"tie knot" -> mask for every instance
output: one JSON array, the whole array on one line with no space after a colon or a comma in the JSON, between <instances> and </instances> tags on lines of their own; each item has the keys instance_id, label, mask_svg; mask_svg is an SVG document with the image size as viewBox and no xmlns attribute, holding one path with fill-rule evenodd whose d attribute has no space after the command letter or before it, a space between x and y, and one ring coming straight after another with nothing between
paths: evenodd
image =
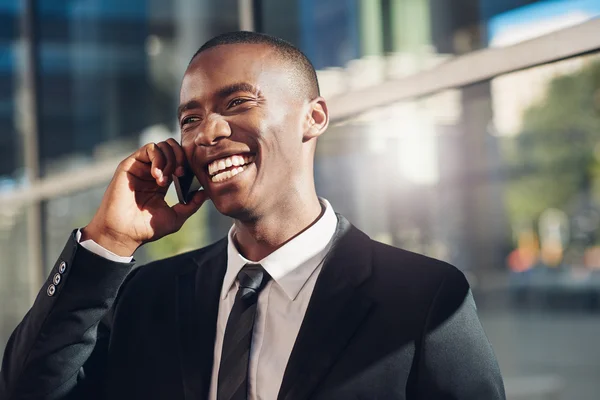
<instances>
[{"instance_id":1,"label":"tie knot","mask_svg":"<svg viewBox=\"0 0 600 400\"><path fill-rule=\"evenodd\" d=\"M270 276L260 264L246 264L237 275L238 283L239 283L238 296L242 299L248 299L261 291L264 287L270 278Z\"/></svg>"}]
</instances>

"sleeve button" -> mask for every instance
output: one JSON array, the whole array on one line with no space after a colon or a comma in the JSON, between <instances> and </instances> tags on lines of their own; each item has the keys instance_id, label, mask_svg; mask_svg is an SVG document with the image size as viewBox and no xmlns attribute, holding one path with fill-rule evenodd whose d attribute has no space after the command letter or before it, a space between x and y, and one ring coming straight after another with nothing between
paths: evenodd
<instances>
[{"instance_id":1,"label":"sleeve button","mask_svg":"<svg viewBox=\"0 0 600 400\"><path fill-rule=\"evenodd\" d=\"M58 269L59 273L62 274L66 271L67 265L65 261L61 261L61 262Z\"/></svg>"},{"instance_id":2,"label":"sleeve button","mask_svg":"<svg viewBox=\"0 0 600 400\"><path fill-rule=\"evenodd\" d=\"M61 279L61 275L58 273L56 273L53 278L53 281L54 285L58 285L60 283Z\"/></svg>"},{"instance_id":3,"label":"sleeve button","mask_svg":"<svg viewBox=\"0 0 600 400\"><path fill-rule=\"evenodd\" d=\"M55 285L51 284L50 284L47 289L47 295L51 297L52 296L55 294L56 290L56 289Z\"/></svg>"}]
</instances>

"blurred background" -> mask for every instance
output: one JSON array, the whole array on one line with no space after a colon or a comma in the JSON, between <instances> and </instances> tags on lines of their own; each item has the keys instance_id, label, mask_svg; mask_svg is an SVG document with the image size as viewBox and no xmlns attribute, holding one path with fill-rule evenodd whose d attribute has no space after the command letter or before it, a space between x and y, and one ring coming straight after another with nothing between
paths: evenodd
<instances>
[{"instance_id":1,"label":"blurred background","mask_svg":"<svg viewBox=\"0 0 600 400\"><path fill-rule=\"evenodd\" d=\"M179 136L175 112L180 81L189 59L202 43L218 33L242 29L264 32L287 39L305 52L317 68L323 94L329 101L333 124L319 142L316 166L317 192L374 239L448 261L465 272L473 288L482 321L498 357L510 399L600 399L600 95L600 0L0 0L0 351L27 310L72 230L85 225L91 218L118 162L144 143ZM210 205L203 207L178 233L141 248L135 257L141 263L203 246L223 237L231 223Z\"/></svg>"}]
</instances>

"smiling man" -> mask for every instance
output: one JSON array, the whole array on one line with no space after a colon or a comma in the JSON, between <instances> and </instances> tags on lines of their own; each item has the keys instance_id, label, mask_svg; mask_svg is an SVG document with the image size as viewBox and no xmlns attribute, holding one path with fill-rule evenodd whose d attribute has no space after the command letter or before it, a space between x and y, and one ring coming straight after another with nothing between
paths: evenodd
<instances>
[{"instance_id":1,"label":"smiling man","mask_svg":"<svg viewBox=\"0 0 600 400\"><path fill-rule=\"evenodd\" d=\"M317 196L312 173L317 139L328 127L328 109L320 94L314 69L306 57L289 43L258 33L236 32L211 39L193 56L182 82L178 112L182 145L173 140L144 146L120 163L93 219L84 229L74 231L34 304L14 332L6 348L0 379L0 399L279 399L284 400L408 399L504 399L504 389L495 356L478 320L470 289L462 273L446 263L377 243L334 212L329 202ZM208 199L234 222L227 237L207 247L132 270L132 255L139 246L174 232ZM190 202L171 207L163 200L173 175L182 176L189 168L204 187Z\"/></svg>"}]
</instances>

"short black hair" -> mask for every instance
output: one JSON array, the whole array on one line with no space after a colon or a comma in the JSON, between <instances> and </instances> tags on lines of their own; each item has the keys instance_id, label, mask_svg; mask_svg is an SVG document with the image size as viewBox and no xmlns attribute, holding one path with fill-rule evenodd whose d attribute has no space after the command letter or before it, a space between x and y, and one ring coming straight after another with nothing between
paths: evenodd
<instances>
[{"instance_id":1,"label":"short black hair","mask_svg":"<svg viewBox=\"0 0 600 400\"><path fill-rule=\"evenodd\" d=\"M247 31L236 31L219 35L211 39L199 48L190 61L190 63L201 53L214 47L230 44L263 44L272 47L281 58L290 64L297 76L301 78L297 83L300 90L311 100L320 95L320 90L316 72L313 65L305 54L292 44L282 39L262 33Z\"/></svg>"}]
</instances>

